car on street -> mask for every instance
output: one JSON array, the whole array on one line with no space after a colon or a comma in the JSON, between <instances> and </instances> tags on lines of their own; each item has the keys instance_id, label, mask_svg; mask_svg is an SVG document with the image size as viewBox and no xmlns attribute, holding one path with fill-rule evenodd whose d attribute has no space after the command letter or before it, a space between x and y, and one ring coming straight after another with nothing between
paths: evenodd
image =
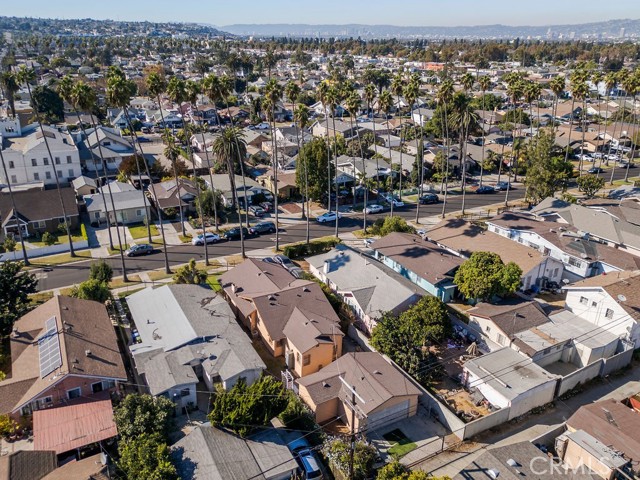
<instances>
[{"instance_id":1,"label":"car on street","mask_svg":"<svg viewBox=\"0 0 640 480\"><path fill-rule=\"evenodd\" d=\"M249 208L249 212L253 214L253 215L257 217L261 217L265 215L266 212L265 211L262 207L258 206L250 206Z\"/></svg>"},{"instance_id":2,"label":"car on street","mask_svg":"<svg viewBox=\"0 0 640 480\"><path fill-rule=\"evenodd\" d=\"M216 243L220 241L220 235L209 232L206 232L204 235L200 234L193 238L191 243L195 246L202 246L205 242L208 244Z\"/></svg>"},{"instance_id":3,"label":"car on street","mask_svg":"<svg viewBox=\"0 0 640 480\"><path fill-rule=\"evenodd\" d=\"M476 194L488 194L493 193L495 192L495 188L487 185L483 185L483 186L477 188L475 191Z\"/></svg>"},{"instance_id":4,"label":"car on street","mask_svg":"<svg viewBox=\"0 0 640 480\"><path fill-rule=\"evenodd\" d=\"M145 143L151 142L151 139L150 139L146 137L140 137L142 136L138 137L137 138L138 142Z\"/></svg>"},{"instance_id":5,"label":"car on street","mask_svg":"<svg viewBox=\"0 0 640 480\"><path fill-rule=\"evenodd\" d=\"M319 223L323 223L336 221L337 219L341 218L341 214L333 211L331 212L327 212L317 217L316 220Z\"/></svg>"},{"instance_id":6,"label":"car on street","mask_svg":"<svg viewBox=\"0 0 640 480\"><path fill-rule=\"evenodd\" d=\"M382 205L376 204L372 204L367 206L364 210L365 213L369 214L373 214L380 213L384 211L384 207Z\"/></svg>"},{"instance_id":7,"label":"car on street","mask_svg":"<svg viewBox=\"0 0 640 480\"><path fill-rule=\"evenodd\" d=\"M314 453L306 439L302 437L301 439L295 440L288 445L291 452L298 463L299 464L303 474L302 478L312 480L319 480L323 478L322 468L316 454Z\"/></svg>"},{"instance_id":8,"label":"car on street","mask_svg":"<svg viewBox=\"0 0 640 480\"><path fill-rule=\"evenodd\" d=\"M273 208L271 203L267 202L262 202L258 205L266 212L270 212L272 209Z\"/></svg>"},{"instance_id":9,"label":"car on street","mask_svg":"<svg viewBox=\"0 0 640 480\"><path fill-rule=\"evenodd\" d=\"M229 241L233 240L237 240L241 238L241 232L240 227L234 227L224 233L224 238ZM246 227L242 227L242 237L245 238L249 237L249 232L247 228Z\"/></svg>"},{"instance_id":10,"label":"car on street","mask_svg":"<svg viewBox=\"0 0 640 480\"><path fill-rule=\"evenodd\" d=\"M276 233L276 228L275 223L271 222L259 222L249 229L250 233L255 234L272 233Z\"/></svg>"},{"instance_id":11,"label":"car on street","mask_svg":"<svg viewBox=\"0 0 640 480\"><path fill-rule=\"evenodd\" d=\"M499 191L505 191L508 189L513 189L509 182L501 181L499 182L497 182L495 188L494 186L494 190Z\"/></svg>"},{"instance_id":12,"label":"car on street","mask_svg":"<svg viewBox=\"0 0 640 480\"><path fill-rule=\"evenodd\" d=\"M124 252L127 257L132 257L153 254L154 250L153 246L149 244L140 244L136 245L133 245L128 249Z\"/></svg>"},{"instance_id":13,"label":"car on street","mask_svg":"<svg viewBox=\"0 0 640 480\"><path fill-rule=\"evenodd\" d=\"M253 126L253 129L262 130L268 130L270 127L269 123L265 122L263 122Z\"/></svg>"},{"instance_id":14,"label":"car on street","mask_svg":"<svg viewBox=\"0 0 640 480\"><path fill-rule=\"evenodd\" d=\"M604 172L604 169L603 169L599 167L593 167L588 170L589 175L590 174L598 174Z\"/></svg>"},{"instance_id":15,"label":"car on street","mask_svg":"<svg viewBox=\"0 0 640 480\"><path fill-rule=\"evenodd\" d=\"M423 195L419 198L419 203L422 204L431 204L438 203L439 199L438 195L432 193L428 193Z\"/></svg>"}]
</instances>

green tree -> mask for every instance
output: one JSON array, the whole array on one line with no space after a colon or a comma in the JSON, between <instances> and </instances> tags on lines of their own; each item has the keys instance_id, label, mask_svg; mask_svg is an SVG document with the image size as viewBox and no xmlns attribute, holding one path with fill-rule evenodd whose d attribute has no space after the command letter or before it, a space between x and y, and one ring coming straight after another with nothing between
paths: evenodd
<instances>
[{"instance_id":1,"label":"green tree","mask_svg":"<svg viewBox=\"0 0 640 480\"><path fill-rule=\"evenodd\" d=\"M270 376L264 376L248 387L243 377L228 392L220 388L217 392L208 418L213 426L219 426L231 429L239 435L244 437L252 432L254 427L268 425L272 418L280 415L287 407L289 403L287 393L282 384Z\"/></svg>"},{"instance_id":2,"label":"green tree","mask_svg":"<svg viewBox=\"0 0 640 480\"><path fill-rule=\"evenodd\" d=\"M150 435L157 434L166 439L173 427L173 417L175 405L172 401L162 396L154 397L148 394L131 394L126 396L122 402L115 409L115 420L119 434L124 440L128 440L145 435Z\"/></svg>"},{"instance_id":3,"label":"green tree","mask_svg":"<svg viewBox=\"0 0 640 480\"><path fill-rule=\"evenodd\" d=\"M468 299L489 301L493 297L497 295L503 296L513 294L519 288L522 271L518 265L511 261L506 266L498 254L490 252L474 252L459 268L454 278L454 282L462 294Z\"/></svg>"},{"instance_id":4,"label":"green tree","mask_svg":"<svg viewBox=\"0 0 640 480\"><path fill-rule=\"evenodd\" d=\"M44 232L42 236L42 241L45 245L50 246L55 244L58 240L58 238L56 234L49 232Z\"/></svg>"},{"instance_id":5,"label":"green tree","mask_svg":"<svg viewBox=\"0 0 640 480\"><path fill-rule=\"evenodd\" d=\"M314 201L321 201L324 192L326 195L326 186L329 180L329 171L333 176L333 165L330 165L330 170L327 169L328 161L328 149L326 140L323 138L315 138L302 146L296 165L296 185L300 188L305 187L305 173L308 173L308 194L310 199Z\"/></svg>"},{"instance_id":6,"label":"green tree","mask_svg":"<svg viewBox=\"0 0 640 480\"><path fill-rule=\"evenodd\" d=\"M359 440L355 445L353 460L353 474L350 478L354 480L364 480L370 478L374 472L373 466L377 455L376 448ZM349 474L350 468L350 444L340 439L335 439L323 445L323 452L331 463L332 463L342 472L345 477Z\"/></svg>"},{"instance_id":7,"label":"green tree","mask_svg":"<svg viewBox=\"0 0 640 480\"><path fill-rule=\"evenodd\" d=\"M73 287L71 294L72 297L88 300L91 300L103 303L111 298L111 293L107 284L95 279L89 279Z\"/></svg>"},{"instance_id":8,"label":"green tree","mask_svg":"<svg viewBox=\"0 0 640 480\"><path fill-rule=\"evenodd\" d=\"M222 208L222 204L220 192L216 190L214 191L210 189L201 190L199 197L196 200L198 208L202 208L203 214L210 217L215 216L217 211ZM215 198L215 205L214 202L214 196Z\"/></svg>"},{"instance_id":9,"label":"green tree","mask_svg":"<svg viewBox=\"0 0 640 480\"><path fill-rule=\"evenodd\" d=\"M192 258L187 265L185 265L177 269L173 277L174 282L180 284L200 284L205 283L208 275L206 271L197 268L196 261Z\"/></svg>"},{"instance_id":10,"label":"green tree","mask_svg":"<svg viewBox=\"0 0 640 480\"><path fill-rule=\"evenodd\" d=\"M0 262L0 333L3 334L10 332L14 321L29 310L29 300L28 295L36 292L38 282L35 276L23 270L24 265L22 262L10 261Z\"/></svg>"},{"instance_id":11,"label":"green tree","mask_svg":"<svg viewBox=\"0 0 640 480\"><path fill-rule=\"evenodd\" d=\"M167 480L178 479L176 468L171 462L169 448L165 442L159 434L144 434L140 436L121 441L119 448L120 460L118 465L126 474L128 478L143 480Z\"/></svg>"},{"instance_id":12,"label":"green tree","mask_svg":"<svg viewBox=\"0 0 640 480\"><path fill-rule=\"evenodd\" d=\"M91 264L89 274L89 279L93 279L97 280L102 283L108 284L112 280L113 276L113 268L107 263L103 260Z\"/></svg>"},{"instance_id":13,"label":"green tree","mask_svg":"<svg viewBox=\"0 0 640 480\"><path fill-rule=\"evenodd\" d=\"M377 219L372 228L371 231L374 235L385 236L394 232L411 233L415 233L415 229L407 223L405 219L401 217L386 217Z\"/></svg>"},{"instance_id":14,"label":"green tree","mask_svg":"<svg viewBox=\"0 0 640 480\"><path fill-rule=\"evenodd\" d=\"M378 470L376 480L450 480L449 477L433 477L424 471L418 470L411 471L410 469L396 460L394 460Z\"/></svg>"},{"instance_id":15,"label":"green tree","mask_svg":"<svg viewBox=\"0 0 640 480\"><path fill-rule=\"evenodd\" d=\"M57 123L62 121L64 117L64 104L62 99L59 94L48 86L38 86L33 89L31 104L34 109L37 107L37 111L42 115L44 120L48 123Z\"/></svg>"},{"instance_id":16,"label":"green tree","mask_svg":"<svg viewBox=\"0 0 640 480\"><path fill-rule=\"evenodd\" d=\"M605 182L604 178L598 176L593 174L588 174L580 177L577 180L579 191L583 192L588 198L592 198L596 195L598 191L604 187Z\"/></svg>"},{"instance_id":17,"label":"green tree","mask_svg":"<svg viewBox=\"0 0 640 480\"><path fill-rule=\"evenodd\" d=\"M9 236L7 236L4 241L2 245L3 247L6 252L11 252L15 251L17 244L17 243L13 237Z\"/></svg>"},{"instance_id":18,"label":"green tree","mask_svg":"<svg viewBox=\"0 0 640 480\"><path fill-rule=\"evenodd\" d=\"M545 198L553 195L558 191L566 188L566 184L572 173L573 167L571 163L564 158L560 149L555 145L553 133L542 130L537 136L534 141L530 142L525 152L525 156L528 166L525 181L526 190L525 197L533 203L538 203Z\"/></svg>"}]
</instances>

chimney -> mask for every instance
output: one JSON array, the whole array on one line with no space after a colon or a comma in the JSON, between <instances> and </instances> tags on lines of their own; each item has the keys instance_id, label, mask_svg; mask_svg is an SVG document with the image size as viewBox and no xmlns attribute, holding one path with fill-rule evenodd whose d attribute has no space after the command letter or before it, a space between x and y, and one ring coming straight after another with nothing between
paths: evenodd
<instances>
[{"instance_id":1,"label":"chimney","mask_svg":"<svg viewBox=\"0 0 640 480\"><path fill-rule=\"evenodd\" d=\"M237 292L237 287L236 285L232 283L231 285L231 289L234 294Z\"/></svg>"},{"instance_id":2,"label":"chimney","mask_svg":"<svg viewBox=\"0 0 640 480\"><path fill-rule=\"evenodd\" d=\"M324 261L323 272L325 275L329 273L330 271L330 262L327 260Z\"/></svg>"},{"instance_id":3,"label":"chimney","mask_svg":"<svg viewBox=\"0 0 640 480\"><path fill-rule=\"evenodd\" d=\"M92 353L91 350L87 350L89 349L85 350L85 356L90 357Z\"/></svg>"}]
</instances>

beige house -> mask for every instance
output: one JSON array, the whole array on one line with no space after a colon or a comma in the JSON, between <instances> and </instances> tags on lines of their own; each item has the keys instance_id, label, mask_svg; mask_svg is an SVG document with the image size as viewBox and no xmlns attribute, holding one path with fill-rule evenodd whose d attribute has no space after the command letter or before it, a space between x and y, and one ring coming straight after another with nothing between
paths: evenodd
<instances>
[{"instance_id":1,"label":"beige house","mask_svg":"<svg viewBox=\"0 0 640 480\"><path fill-rule=\"evenodd\" d=\"M340 328L339 319L319 285L313 282L296 278L280 265L265 262L255 259L249 259L220 277L225 295L239 319L252 333L253 337L259 337L274 357L284 357L287 366L292 373L299 377L316 372L336 359L342 354L342 339L344 335Z\"/></svg>"},{"instance_id":2,"label":"beige house","mask_svg":"<svg viewBox=\"0 0 640 480\"><path fill-rule=\"evenodd\" d=\"M343 423L356 431L366 428L370 430L383 427L416 414L420 391L408 377L377 352L355 352L346 354L314 374L306 376L298 380L299 396L315 413L315 419L320 425L340 417ZM351 389L355 389L356 394L354 425L351 425L352 409L351 405L352 393Z\"/></svg>"}]
</instances>

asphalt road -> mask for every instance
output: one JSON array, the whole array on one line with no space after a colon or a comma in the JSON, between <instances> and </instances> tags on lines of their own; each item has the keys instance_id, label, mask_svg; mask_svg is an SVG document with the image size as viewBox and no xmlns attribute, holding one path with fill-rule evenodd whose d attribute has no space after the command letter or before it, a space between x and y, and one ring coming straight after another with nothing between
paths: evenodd
<instances>
[{"instance_id":1,"label":"asphalt road","mask_svg":"<svg viewBox=\"0 0 640 480\"><path fill-rule=\"evenodd\" d=\"M41 269L32 270L40 277L38 290L47 290L65 287L85 281L88 277L88 270L93 260L86 260L64 265L54 266L48 271ZM127 274L164 268L164 254L159 250L150 256L125 258ZM170 266L185 264L192 258L204 261L204 247L185 244L167 248ZM471 193L466 195L466 208L470 209L505 202L505 191L500 193L479 195ZM280 227L280 245L306 240L306 226L303 221L298 224ZM208 246L209 259L213 259L217 257L240 254L240 241L229 241ZM275 234L267 234L263 236L245 239L245 248L247 252L274 247ZM341 232L352 231L362 228L362 213L340 219L339 227ZM334 223L319 224L313 220L310 224L310 239L334 234ZM436 204L420 206L420 217L438 216L442 210L442 202ZM447 212L460 211L462 200L460 195L449 194L447 202ZM410 220L415 219L415 205L409 203L405 208L395 210L394 214ZM117 255L104 259L114 268L114 276L122 276L121 258ZM510 201L522 198L524 194L524 188L520 187L511 191L508 196ZM375 219L389 214L367 215L368 224L372 223Z\"/></svg>"}]
</instances>

